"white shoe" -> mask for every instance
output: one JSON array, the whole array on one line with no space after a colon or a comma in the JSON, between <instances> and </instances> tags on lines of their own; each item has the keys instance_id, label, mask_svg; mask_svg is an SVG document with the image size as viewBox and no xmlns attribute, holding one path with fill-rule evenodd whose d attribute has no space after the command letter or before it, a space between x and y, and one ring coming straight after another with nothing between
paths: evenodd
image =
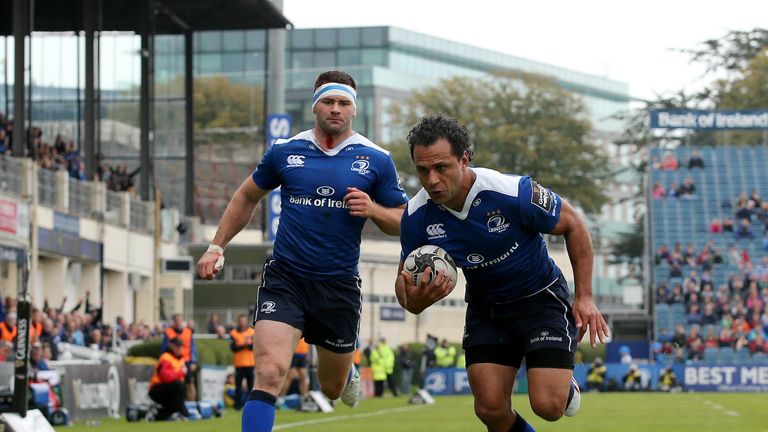
<instances>
[{"instance_id":1,"label":"white shoe","mask_svg":"<svg viewBox=\"0 0 768 432\"><path fill-rule=\"evenodd\" d=\"M355 408L359 405L361 386L360 374L356 367L352 366L352 375L349 379L340 397L341 401L346 405Z\"/></svg>"},{"instance_id":2,"label":"white shoe","mask_svg":"<svg viewBox=\"0 0 768 432\"><path fill-rule=\"evenodd\" d=\"M571 382L571 386L573 389L573 394L570 401L567 406L564 415L571 417L576 415L580 408L581 397L580 394L580 389L576 381L572 376Z\"/></svg>"}]
</instances>

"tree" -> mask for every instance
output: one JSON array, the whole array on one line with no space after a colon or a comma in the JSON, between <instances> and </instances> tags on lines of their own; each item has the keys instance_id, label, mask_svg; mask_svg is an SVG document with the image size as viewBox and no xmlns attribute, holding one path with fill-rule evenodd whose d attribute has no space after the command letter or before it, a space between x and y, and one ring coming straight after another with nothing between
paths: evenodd
<instances>
[{"instance_id":1,"label":"tree","mask_svg":"<svg viewBox=\"0 0 768 432\"><path fill-rule=\"evenodd\" d=\"M212 77L208 78L198 78L194 80L195 129L252 127L263 123L263 92L261 86L253 86L235 82L223 77ZM138 114L139 110L138 101L133 101L111 105L105 117L138 127L139 118ZM155 94L159 97L167 95L174 96L183 96L183 77L178 77L166 85L160 85L155 88ZM163 121L183 125L184 119L184 110L174 110L173 116ZM126 91L127 95L135 95L139 93L135 90Z\"/></svg>"},{"instance_id":2,"label":"tree","mask_svg":"<svg viewBox=\"0 0 768 432\"><path fill-rule=\"evenodd\" d=\"M612 175L607 159L590 137L591 125L587 117L588 113L580 98L566 91L550 78L526 73L499 73L486 78L454 78L441 81L438 85L419 90L395 110L394 120L404 133L424 114L441 112L456 118L467 127L473 135L475 164L506 172L532 176L540 183L558 192L588 213L596 213L609 200L602 191ZM393 154L398 165L406 175L415 176L408 146L402 142L393 144ZM404 137L407 133L397 134Z\"/></svg>"}]
</instances>

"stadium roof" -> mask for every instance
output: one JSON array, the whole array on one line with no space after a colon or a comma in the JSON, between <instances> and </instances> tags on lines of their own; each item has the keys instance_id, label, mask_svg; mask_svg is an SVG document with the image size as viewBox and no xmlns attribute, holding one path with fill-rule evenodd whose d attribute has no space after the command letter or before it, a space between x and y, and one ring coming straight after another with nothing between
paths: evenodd
<instances>
[{"instance_id":1,"label":"stadium roof","mask_svg":"<svg viewBox=\"0 0 768 432\"><path fill-rule=\"evenodd\" d=\"M186 30L203 31L285 28L292 25L269 0L160 0L151 2L156 12L156 19L151 29L156 34L173 34L182 33ZM46 32L74 32L83 30L84 4L101 4L102 10L100 22L97 26L98 31L118 31L141 32L145 0L107 0L95 1L83 0L79 1L65 0L34 0L33 31ZM6 0L0 8L0 35L13 35L13 20L12 7L13 1Z\"/></svg>"}]
</instances>

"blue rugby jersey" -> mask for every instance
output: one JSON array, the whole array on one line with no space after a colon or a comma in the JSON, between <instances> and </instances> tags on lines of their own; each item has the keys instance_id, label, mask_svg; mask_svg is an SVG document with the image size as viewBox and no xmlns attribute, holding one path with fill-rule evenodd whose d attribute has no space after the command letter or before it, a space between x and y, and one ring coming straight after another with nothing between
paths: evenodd
<instances>
[{"instance_id":1,"label":"blue rugby jersey","mask_svg":"<svg viewBox=\"0 0 768 432\"><path fill-rule=\"evenodd\" d=\"M547 287L557 280L561 271L549 256L542 234L552 231L558 222L561 208L561 198L553 192L539 185L529 177L506 175L490 169L472 168L477 177L469 192L461 212L434 204L425 190L421 189L408 203L401 222L402 262L410 251L427 244L439 246L446 250L463 272L467 281L466 302L503 302L526 296Z\"/></svg>"},{"instance_id":2,"label":"blue rugby jersey","mask_svg":"<svg viewBox=\"0 0 768 432\"><path fill-rule=\"evenodd\" d=\"M407 202L408 197L399 184L395 167L389 152L376 145L360 134L355 134L334 148L326 151L317 145L312 130L307 130L289 139L279 139L268 150L252 175L252 179L261 189L268 190L281 186L282 209L272 256L284 266L303 275L330 278L357 274L362 227L367 219L350 215L343 201L349 187L354 187L369 194L374 201L386 207L397 207Z\"/></svg>"}]
</instances>

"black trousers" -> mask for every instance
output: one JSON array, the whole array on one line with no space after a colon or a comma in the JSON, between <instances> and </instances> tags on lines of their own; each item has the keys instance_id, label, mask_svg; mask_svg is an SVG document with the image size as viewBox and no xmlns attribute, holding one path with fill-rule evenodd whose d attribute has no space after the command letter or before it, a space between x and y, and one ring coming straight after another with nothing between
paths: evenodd
<instances>
[{"instance_id":1,"label":"black trousers","mask_svg":"<svg viewBox=\"0 0 768 432\"><path fill-rule=\"evenodd\" d=\"M375 380L374 383L374 393L375 397L382 397L383 395L384 390L385 386L385 381L383 380Z\"/></svg>"},{"instance_id":2,"label":"black trousers","mask_svg":"<svg viewBox=\"0 0 768 432\"><path fill-rule=\"evenodd\" d=\"M254 385L254 367L241 367L235 369L235 396L234 409L239 410L243 407L245 396L250 392ZM242 386L242 380L245 380L247 385L247 389L244 396Z\"/></svg>"},{"instance_id":3,"label":"black trousers","mask_svg":"<svg viewBox=\"0 0 768 432\"><path fill-rule=\"evenodd\" d=\"M386 378L387 385L390 391L392 392L393 396L398 396L397 386L396 385L394 377L394 374L387 374L387 380Z\"/></svg>"},{"instance_id":4,"label":"black trousers","mask_svg":"<svg viewBox=\"0 0 768 432\"><path fill-rule=\"evenodd\" d=\"M157 420L164 420L168 418L175 412L179 412L186 417L189 415L185 405L186 389L184 381L175 381L170 383L163 383L154 385L149 391L149 395L152 400L161 406L157 416Z\"/></svg>"}]
</instances>

